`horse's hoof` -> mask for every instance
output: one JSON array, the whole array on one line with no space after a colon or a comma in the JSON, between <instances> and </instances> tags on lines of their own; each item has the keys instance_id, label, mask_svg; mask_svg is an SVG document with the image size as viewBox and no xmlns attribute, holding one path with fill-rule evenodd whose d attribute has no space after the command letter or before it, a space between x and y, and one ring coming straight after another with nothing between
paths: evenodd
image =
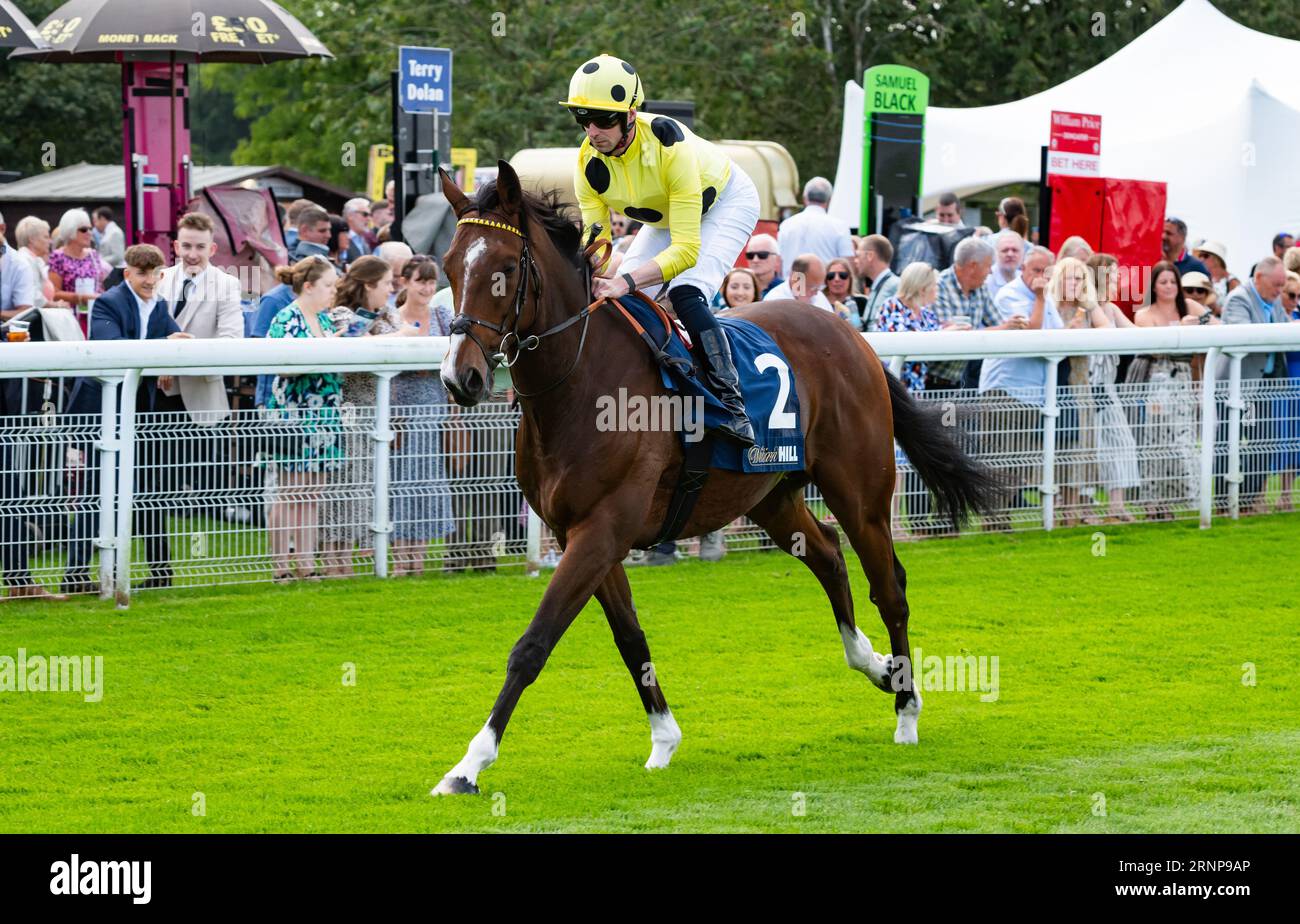
<instances>
[{"instance_id":1,"label":"horse's hoof","mask_svg":"<svg viewBox=\"0 0 1300 924\"><path fill-rule=\"evenodd\" d=\"M453 777L447 776L430 792L431 796L448 795L479 795L480 791L476 785L464 777Z\"/></svg>"},{"instance_id":2,"label":"horse's hoof","mask_svg":"<svg viewBox=\"0 0 1300 924\"><path fill-rule=\"evenodd\" d=\"M645 765L646 770L655 770L667 768L682 738L681 731L671 713L667 711L661 713L650 713L649 718L652 731L652 752Z\"/></svg>"},{"instance_id":3,"label":"horse's hoof","mask_svg":"<svg viewBox=\"0 0 1300 924\"><path fill-rule=\"evenodd\" d=\"M665 769L669 766L673 752L671 751L662 751L656 747L647 761L645 765L645 770L660 770Z\"/></svg>"},{"instance_id":4,"label":"horse's hoof","mask_svg":"<svg viewBox=\"0 0 1300 924\"><path fill-rule=\"evenodd\" d=\"M921 700L919 691L914 690L902 707L896 710L897 722L894 740L896 744L905 744L916 745L918 741L918 721L921 708Z\"/></svg>"}]
</instances>

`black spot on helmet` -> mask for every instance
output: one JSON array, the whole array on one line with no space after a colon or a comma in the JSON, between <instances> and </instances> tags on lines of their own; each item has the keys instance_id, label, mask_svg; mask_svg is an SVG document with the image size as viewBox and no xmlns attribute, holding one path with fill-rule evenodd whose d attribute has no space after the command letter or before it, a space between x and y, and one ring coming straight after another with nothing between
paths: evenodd
<instances>
[{"instance_id":1,"label":"black spot on helmet","mask_svg":"<svg viewBox=\"0 0 1300 924\"><path fill-rule=\"evenodd\" d=\"M620 102L624 100L626 96L626 90L622 85L616 84L610 88L610 94L613 99Z\"/></svg>"},{"instance_id":2,"label":"black spot on helmet","mask_svg":"<svg viewBox=\"0 0 1300 924\"><path fill-rule=\"evenodd\" d=\"M625 61L621 61L622 67L627 73L631 75L636 73L632 65Z\"/></svg>"},{"instance_id":3,"label":"black spot on helmet","mask_svg":"<svg viewBox=\"0 0 1300 924\"><path fill-rule=\"evenodd\" d=\"M663 220L663 214L657 210L646 208L644 209L633 206L629 206L623 210L624 214L628 217L644 223L655 223Z\"/></svg>"},{"instance_id":4,"label":"black spot on helmet","mask_svg":"<svg viewBox=\"0 0 1300 924\"><path fill-rule=\"evenodd\" d=\"M597 71L600 66L599 62L593 60L586 63L582 69L583 73L591 74Z\"/></svg>"},{"instance_id":5,"label":"black spot on helmet","mask_svg":"<svg viewBox=\"0 0 1300 924\"><path fill-rule=\"evenodd\" d=\"M670 147L676 143L685 140L685 136L680 126L673 120L663 116L658 116L651 121L651 130L664 147Z\"/></svg>"},{"instance_id":6,"label":"black spot on helmet","mask_svg":"<svg viewBox=\"0 0 1300 924\"><path fill-rule=\"evenodd\" d=\"M598 193L604 193L610 187L611 176L608 168L604 162L596 157L592 157L587 163L584 169L584 174L591 188Z\"/></svg>"}]
</instances>

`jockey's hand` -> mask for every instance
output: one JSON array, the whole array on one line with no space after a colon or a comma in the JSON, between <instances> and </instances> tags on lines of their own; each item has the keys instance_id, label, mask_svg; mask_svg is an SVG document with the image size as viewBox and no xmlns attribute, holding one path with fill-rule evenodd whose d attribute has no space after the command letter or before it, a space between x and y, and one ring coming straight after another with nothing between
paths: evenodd
<instances>
[{"instance_id":1,"label":"jockey's hand","mask_svg":"<svg viewBox=\"0 0 1300 924\"><path fill-rule=\"evenodd\" d=\"M593 281L593 297L597 300L607 297L617 298L629 293L629 287L621 275L616 277L595 277Z\"/></svg>"}]
</instances>

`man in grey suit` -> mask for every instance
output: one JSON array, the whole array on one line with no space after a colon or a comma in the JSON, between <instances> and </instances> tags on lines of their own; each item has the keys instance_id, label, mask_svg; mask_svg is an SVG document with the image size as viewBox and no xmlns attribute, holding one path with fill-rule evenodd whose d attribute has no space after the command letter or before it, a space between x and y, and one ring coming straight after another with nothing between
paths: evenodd
<instances>
[{"instance_id":1,"label":"man in grey suit","mask_svg":"<svg viewBox=\"0 0 1300 924\"><path fill-rule=\"evenodd\" d=\"M890 270L893 254L892 244L885 236L872 234L857 242L854 264L855 270L869 288L866 304L862 313L862 330L867 331L877 330L876 319L880 307L897 293L899 277Z\"/></svg>"},{"instance_id":2,"label":"man in grey suit","mask_svg":"<svg viewBox=\"0 0 1300 924\"><path fill-rule=\"evenodd\" d=\"M1242 465L1243 481L1240 493L1240 507L1250 513L1260 513L1265 502L1263 490L1267 479L1270 455L1264 447L1269 437L1267 420L1272 397L1255 386L1251 381L1285 376L1285 358L1283 354L1257 352L1245 354L1241 363L1241 378L1251 420L1242 419ZM1288 321L1280 304L1279 296L1286 283L1286 271L1281 259L1270 254L1256 264L1253 279L1230 292L1223 304L1221 319L1224 324L1263 324ZM1227 379L1230 359L1224 356L1217 372L1222 379Z\"/></svg>"},{"instance_id":3,"label":"man in grey suit","mask_svg":"<svg viewBox=\"0 0 1300 924\"><path fill-rule=\"evenodd\" d=\"M181 216L173 246L177 262L162 271L159 292L172 308L172 315L180 329L199 339L242 339L244 332L240 282L236 277L211 264L217 248L214 239L214 223L209 215L193 212ZM230 403L222 375L179 376L163 394L171 400L158 402L158 410L186 410L195 423L213 424L230 416Z\"/></svg>"},{"instance_id":4,"label":"man in grey suit","mask_svg":"<svg viewBox=\"0 0 1300 924\"><path fill-rule=\"evenodd\" d=\"M414 206L402 220L402 236L415 253L430 254L438 260L440 267L456 229L456 217L446 197L440 191L419 197Z\"/></svg>"},{"instance_id":5,"label":"man in grey suit","mask_svg":"<svg viewBox=\"0 0 1300 924\"><path fill-rule=\"evenodd\" d=\"M160 472L171 491L191 490L192 505L212 504L225 509L216 496L228 482L231 432L224 422L232 415L224 376L217 374L171 377L155 401L155 410L172 414L158 423L168 433L163 446L167 457L160 460ZM194 212L181 216L173 245L176 262L162 271L158 294L169 304L173 320L181 330L198 339L242 339L245 332L239 280L210 262L216 251L213 220L206 214Z\"/></svg>"},{"instance_id":6,"label":"man in grey suit","mask_svg":"<svg viewBox=\"0 0 1300 924\"><path fill-rule=\"evenodd\" d=\"M95 210L92 222L95 229L99 234L98 251L108 265L114 268L122 268L125 264L124 256L126 247L124 232L116 223L113 210L106 206L100 206Z\"/></svg>"}]
</instances>

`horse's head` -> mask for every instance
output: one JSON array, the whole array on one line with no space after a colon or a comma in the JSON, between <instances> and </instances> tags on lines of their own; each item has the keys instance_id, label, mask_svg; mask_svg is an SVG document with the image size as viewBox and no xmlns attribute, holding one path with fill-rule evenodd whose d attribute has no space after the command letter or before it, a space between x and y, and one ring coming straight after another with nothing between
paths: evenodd
<instances>
[{"instance_id":1,"label":"horse's head","mask_svg":"<svg viewBox=\"0 0 1300 924\"><path fill-rule=\"evenodd\" d=\"M470 407L490 397L494 372L501 354L518 345L506 343L514 339L526 301L536 298L538 278L528 246L524 197L519 177L505 160L499 161L495 203L490 210L480 211L446 173L440 170L443 191L455 212L459 224L443 264L452 288L456 316L451 329L450 347L441 367L441 378L453 399L462 406Z\"/></svg>"}]
</instances>

